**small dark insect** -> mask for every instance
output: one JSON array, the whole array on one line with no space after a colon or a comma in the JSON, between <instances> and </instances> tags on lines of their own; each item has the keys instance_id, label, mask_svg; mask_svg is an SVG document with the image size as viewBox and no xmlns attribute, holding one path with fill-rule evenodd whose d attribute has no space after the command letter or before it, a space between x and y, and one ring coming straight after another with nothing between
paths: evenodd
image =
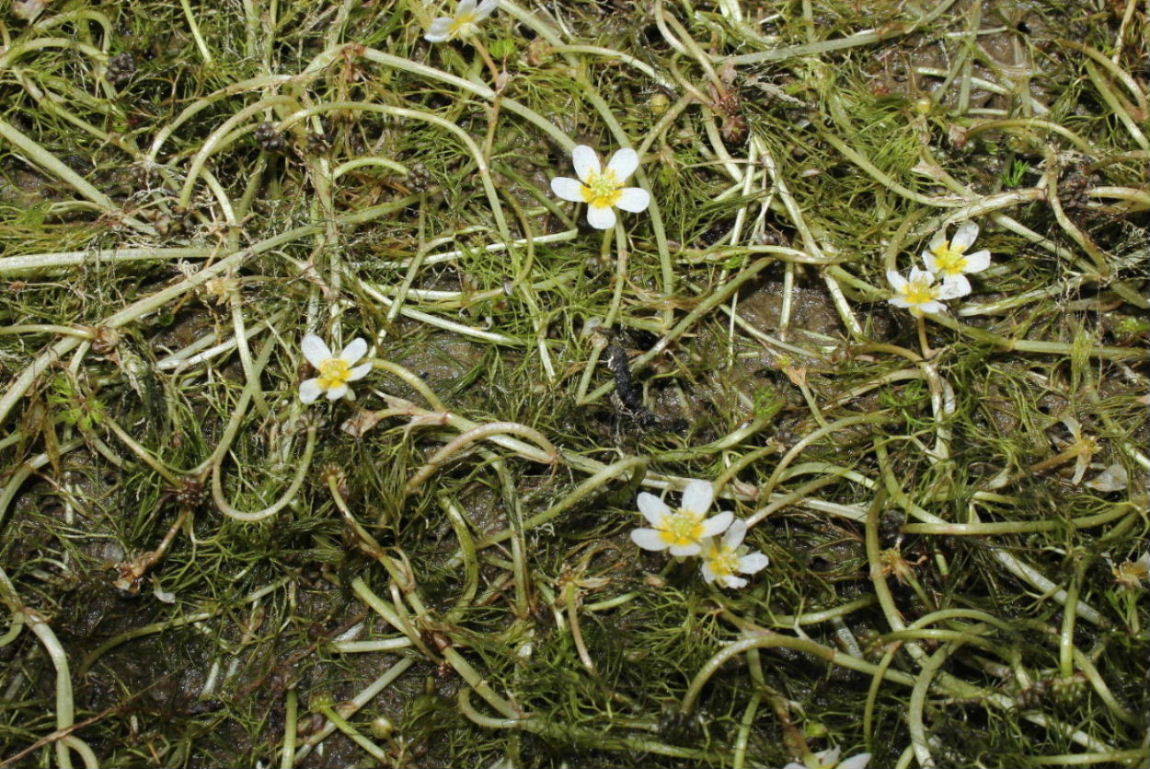
<instances>
[{"instance_id":1,"label":"small dark insect","mask_svg":"<svg viewBox=\"0 0 1150 769\"><path fill-rule=\"evenodd\" d=\"M616 382L616 391L624 407L637 416L645 413L649 413L643 404L641 390L634 385L629 366L629 361L625 350L617 344L613 343L607 347L607 366L614 373Z\"/></svg>"},{"instance_id":2,"label":"small dark insect","mask_svg":"<svg viewBox=\"0 0 1150 769\"><path fill-rule=\"evenodd\" d=\"M607 366L615 375L617 400L621 412L637 422L643 430L659 430L675 432L683 432L687 426L682 420L664 420L646 408L643 402L641 389L634 384L629 366L629 362L626 351L616 343L611 343L607 348Z\"/></svg>"}]
</instances>

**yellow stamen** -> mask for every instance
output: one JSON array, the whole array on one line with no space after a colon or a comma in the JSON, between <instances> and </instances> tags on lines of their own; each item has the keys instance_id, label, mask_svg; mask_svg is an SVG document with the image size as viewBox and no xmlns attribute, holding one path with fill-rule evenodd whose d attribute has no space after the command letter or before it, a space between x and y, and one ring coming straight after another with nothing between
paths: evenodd
<instances>
[{"instance_id":1,"label":"yellow stamen","mask_svg":"<svg viewBox=\"0 0 1150 769\"><path fill-rule=\"evenodd\" d=\"M321 363L318 368L319 372L318 382L321 388L326 391L346 384L350 380L351 368L349 364L341 358L329 358Z\"/></svg>"},{"instance_id":2,"label":"yellow stamen","mask_svg":"<svg viewBox=\"0 0 1150 769\"><path fill-rule=\"evenodd\" d=\"M601 172L591 172L582 189L582 195L585 202L596 208L614 207L622 195L621 184L612 169L609 168Z\"/></svg>"},{"instance_id":3,"label":"yellow stamen","mask_svg":"<svg viewBox=\"0 0 1150 769\"><path fill-rule=\"evenodd\" d=\"M706 556L707 563L711 570L717 578L721 578L731 576L735 574L739 571L739 557L735 551L726 549L720 545L716 547L713 551Z\"/></svg>"},{"instance_id":4,"label":"yellow stamen","mask_svg":"<svg viewBox=\"0 0 1150 769\"><path fill-rule=\"evenodd\" d=\"M663 517L658 529L664 542L671 546L680 546L697 544L703 535L703 515L681 508L676 511Z\"/></svg>"},{"instance_id":5,"label":"yellow stamen","mask_svg":"<svg viewBox=\"0 0 1150 769\"><path fill-rule=\"evenodd\" d=\"M450 28L450 36L465 36L473 32L477 26L476 21L476 13L473 12L460 15L454 19Z\"/></svg>"},{"instance_id":6,"label":"yellow stamen","mask_svg":"<svg viewBox=\"0 0 1150 769\"><path fill-rule=\"evenodd\" d=\"M953 246L949 240L931 249L935 258L938 271L946 275L961 275L965 270L968 262L964 254L966 248L961 246Z\"/></svg>"},{"instance_id":7,"label":"yellow stamen","mask_svg":"<svg viewBox=\"0 0 1150 769\"><path fill-rule=\"evenodd\" d=\"M912 305L916 305L925 304L935 300L935 290L933 286L924 279L920 279L906 283L901 291L907 301Z\"/></svg>"}]
</instances>

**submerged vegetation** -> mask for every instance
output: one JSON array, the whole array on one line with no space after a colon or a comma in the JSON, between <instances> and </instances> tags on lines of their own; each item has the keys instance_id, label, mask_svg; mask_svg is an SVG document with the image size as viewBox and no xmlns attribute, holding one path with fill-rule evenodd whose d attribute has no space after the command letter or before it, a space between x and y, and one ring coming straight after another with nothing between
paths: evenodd
<instances>
[{"instance_id":1,"label":"submerged vegetation","mask_svg":"<svg viewBox=\"0 0 1150 769\"><path fill-rule=\"evenodd\" d=\"M1148 759L1148 263L1147 14L1135 0L774 1L474 0L231 0L221 3L20 0L0 14L0 766L821 766L956 766L1145 766Z\"/></svg>"}]
</instances>

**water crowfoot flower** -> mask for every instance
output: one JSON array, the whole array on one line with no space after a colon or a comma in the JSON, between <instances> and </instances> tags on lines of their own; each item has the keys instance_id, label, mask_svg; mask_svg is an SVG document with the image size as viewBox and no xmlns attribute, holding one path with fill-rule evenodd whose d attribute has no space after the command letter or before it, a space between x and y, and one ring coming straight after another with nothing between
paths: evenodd
<instances>
[{"instance_id":1,"label":"water crowfoot flower","mask_svg":"<svg viewBox=\"0 0 1150 769\"><path fill-rule=\"evenodd\" d=\"M636 213L646 210L650 203L650 194L642 188L622 186L628 177L639 167L639 156L633 149L623 148L614 153L608 162L606 169L602 169L598 156L590 146L578 145L572 151L573 164L578 178L560 177L551 180L551 189L558 198L573 202L584 202L588 204L587 218L592 227L603 230L612 228L616 221L614 207Z\"/></svg>"},{"instance_id":2,"label":"water crowfoot flower","mask_svg":"<svg viewBox=\"0 0 1150 769\"><path fill-rule=\"evenodd\" d=\"M888 300L892 305L909 309L914 316L921 317L925 313L938 313L947 311L942 301L959 297L969 292L969 283L966 292L962 291L960 286L954 283L948 284L934 285L934 274L912 267L908 279L892 269L887 272L888 279L895 290L895 296Z\"/></svg>"},{"instance_id":3,"label":"water crowfoot flower","mask_svg":"<svg viewBox=\"0 0 1150 769\"><path fill-rule=\"evenodd\" d=\"M803 763L790 762L783 769L865 769L871 757L869 753L858 754L839 761L840 750L839 746L805 756Z\"/></svg>"},{"instance_id":4,"label":"water crowfoot flower","mask_svg":"<svg viewBox=\"0 0 1150 769\"><path fill-rule=\"evenodd\" d=\"M705 580L709 583L718 582L720 586L731 588L741 588L747 584L747 580L737 576L736 573L752 575L766 567L769 563L768 556L759 552L748 553L746 548L742 543L747 531L747 524L741 518L731 523L723 536L721 541L717 543L712 539L704 541L701 546L702 572Z\"/></svg>"},{"instance_id":5,"label":"water crowfoot flower","mask_svg":"<svg viewBox=\"0 0 1150 769\"><path fill-rule=\"evenodd\" d=\"M731 525L733 514L729 512L722 512L710 518L705 518L713 500L714 492L712 484L706 481L692 480L687 485L682 496L682 507L673 510L656 496L645 492L638 495L638 506L640 511L653 528L639 528L631 532L631 540L641 548L653 551L669 549L671 554L677 556L699 555L704 540L722 533Z\"/></svg>"},{"instance_id":6,"label":"water crowfoot flower","mask_svg":"<svg viewBox=\"0 0 1150 769\"><path fill-rule=\"evenodd\" d=\"M330 401L345 397L354 397L347 383L361 379L369 373L373 365L369 363L353 367L367 352L368 346L364 339L356 338L345 347L338 357L333 355L327 344L318 335L308 334L303 338L301 345L303 353L310 364L318 370L320 376L303 381L300 385L298 393L302 402L309 404L318 399L321 394L325 394Z\"/></svg>"},{"instance_id":7,"label":"water crowfoot flower","mask_svg":"<svg viewBox=\"0 0 1150 769\"><path fill-rule=\"evenodd\" d=\"M961 296L971 292L971 286L965 274L977 273L987 268L990 262L990 251L982 250L969 254L965 252L972 245L979 232L979 226L971 221L964 221L957 229L953 239L947 240L945 228L936 232L922 256L928 270L942 279L944 285L956 285L960 291L956 296Z\"/></svg>"},{"instance_id":8,"label":"water crowfoot flower","mask_svg":"<svg viewBox=\"0 0 1150 769\"><path fill-rule=\"evenodd\" d=\"M498 8L498 0L483 0L477 4L476 0L461 0L455 13L454 17L440 17L435 19L424 37L428 42L437 43L444 42L457 38L466 38L478 32L478 23L492 14Z\"/></svg>"},{"instance_id":9,"label":"water crowfoot flower","mask_svg":"<svg viewBox=\"0 0 1150 769\"><path fill-rule=\"evenodd\" d=\"M1150 549L1141 555L1137 560L1124 562L1113 568L1112 572L1117 583L1127 591L1140 591L1146 588L1143 583L1150 581Z\"/></svg>"}]
</instances>

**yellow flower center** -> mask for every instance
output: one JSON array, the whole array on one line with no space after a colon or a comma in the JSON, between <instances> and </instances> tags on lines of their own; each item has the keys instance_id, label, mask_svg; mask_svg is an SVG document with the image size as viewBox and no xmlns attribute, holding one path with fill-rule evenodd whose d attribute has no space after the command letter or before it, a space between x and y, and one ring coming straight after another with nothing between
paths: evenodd
<instances>
[{"instance_id":1,"label":"yellow flower center","mask_svg":"<svg viewBox=\"0 0 1150 769\"><path fill-rule=\"evenodd\" d=\"M323 390L327 391L346 384L350 380L351 368L349 364L341 358L329 358L321 363L318 368L319 372L318 383Z\"/></svg>"},{"instance_id":2,"label":"yellow flower center","mask_svg":"<svg viewBox=\"0 0 1150 769\"><path fill-rule=\"evenodd\" d=\"M714 548L706 557L708 565L715 576L720 578L735 575L739 570L739 557L735 551L727 549L719 545Z\"/></svg>"},{"instance_id":3,"label":"yellow flower center","mask_svg":"<svg viewBox=\"0 0 1150 769\"><path fill-rule=\"evenodd\" d=\"M690 545L698 543L704 531L703 522L704 515L680 508L673 513L664 516L658 528L663 541L672 546Z\"/></svg>"},{"instance_id":4,"label":"yellow flower center","mask_svg":"<svg viewBox=\"0 0 1150 769\"><path fill-rule=\"evenodd\" d=\"M593 207L598 208L612 207L616 204L622 195L621 185L614 171L609 168L601 172L591 172L587 181L582 188L582 194L584 201Z\"/></svg>"},{"instance_id":5,"label":"yellow flower center","mask_svg":"<svg viewBox=\"0 0 1150 769\"><path fill-rule=\"evenodd\" d=\"M920 278L913 281L909 282L902 288L902 292L905 298L910 304L915 305L925 304L935 300L935 288L924 278Z\"/></svg>"},{"instance_id":6,"label":"yellow flower center","mask_svg":"<svg viewBox=\"0 0 1150 769\"><path fill-rule=\"evenodd\" d=\"M935 257L938 271L946 275L961 275L965 270L968 262L964 254L966 247L952 246L949 240L932 249L932 253Z\"/></svg>"},{"instance_id":7,"label":"yellow flower center","mask_svg":"<svg viewBox=\"0 0 1150 769\"><path fill-rule=\"evenodd\" d=\"M474 11L460 15L454 18L449 31L449 35L462 37L472 34L477 28L477 15Z\"/></svg>"}]
</instances>

